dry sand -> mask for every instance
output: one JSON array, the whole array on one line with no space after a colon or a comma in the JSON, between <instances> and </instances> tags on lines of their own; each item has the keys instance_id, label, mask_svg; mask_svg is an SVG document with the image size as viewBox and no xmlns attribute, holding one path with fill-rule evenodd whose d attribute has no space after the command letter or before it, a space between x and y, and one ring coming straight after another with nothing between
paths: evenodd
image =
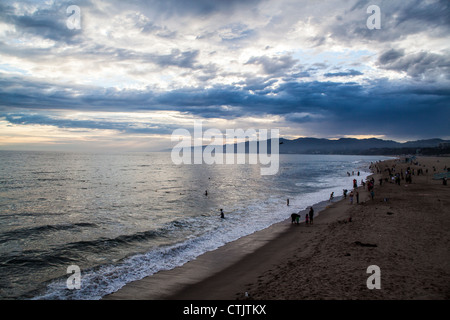
<instances>
[{"instance_id":1,"label":"dry sand","mask_svg":"<svg viewBox=\"0 0 450 320\"><path fill-rule=\"evenodd\" d=\"M361 204L350 204L348 199L332 203L315 218L313 225L291 225L290 219L266 229L228 244L214 251L205 254L179 268L163 271L139 281L131 283L105 299L227 300L238 299L272 300L363 299L393 300L406 299L450 299L450 186L443 186L442 181L432 179L434 173L443 172L445 166L450 168L450 158L421 157L417 159L419 165L406 164L402 161L391 160L378 164L382 174L374 174L375 184L375 196L372 200L366 190L359 189ZM384 182L380 187L378 178L387 176L386 168L395 165L397 173L409 166L415 170L411 185L402 180L400 185ZM367 280L370 275L366 269L371 265L377 265L380 269L381 289L367 289ZM428 169L428 174L417 176L418 168Z\"/></svg>"}]
</instances>

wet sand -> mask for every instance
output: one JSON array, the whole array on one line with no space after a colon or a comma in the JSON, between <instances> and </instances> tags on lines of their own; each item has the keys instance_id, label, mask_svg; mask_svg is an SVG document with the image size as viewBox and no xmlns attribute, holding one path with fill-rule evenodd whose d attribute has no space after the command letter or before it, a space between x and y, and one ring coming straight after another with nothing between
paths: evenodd
<instances>
[{"instance_id":1,"label":"wet sand","mask_svg":"<svg viewBox=\"0 0 450 320\"><path fill-rule=\"evenodd\" d=\"M450 186L443 186L442 180L432 180L433 174L444 171L445 166L450 167L450 158L417 158L419 165L406 164L402 161L390 160L379 164L380 174L374 173L375 184L373 201L366 190L359 188L360 204L350 204L349 199L324 204L324 209L315 208L319 213L312 225L292 224L289 219L246 237L239 239L172 270L164 271L129 284L103 299L222 300L245 299L265 300L370 299L450 299L450 196ZM411 184L402 179L400 185L385 181L379 186L379 179L389 177L385 169L395 165L396 172L405 171L408 166L415 170ZM380 279L381 289L368 289L367 280L370 275L366 268L376 264L380 269ZM419 168L424 171L424 175L416 176Z\"/></svg>"}]
</instances>

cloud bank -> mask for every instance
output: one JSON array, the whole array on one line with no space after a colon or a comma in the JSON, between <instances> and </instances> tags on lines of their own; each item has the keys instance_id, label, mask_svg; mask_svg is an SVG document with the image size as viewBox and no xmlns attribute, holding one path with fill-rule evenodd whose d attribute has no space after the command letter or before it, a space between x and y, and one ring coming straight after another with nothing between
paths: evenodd
<instances>
[{"instance_id":1,"label":"cloud bank","mask_svg":"<svg viewBox=\"0 0 450 320\"><path fill-rule=\"evenodd\" d=\"M59 133L71 130L117 132L124 141L139 136L151 139L169 137L172 129L188 126L193 119L204 119L210 126L279 128L283 137L309 136L329 138L347 136L382 136L389 139L400 140L437 137L450 138L450 129L442 120L450 118L450 52L449 48L450 12L448 1L376 1L370 4L366 1L202 1L84 1L77 1L81 14L81 29L69 29L67 25L69 1L3 1L0 5L0 124L0 147L5 146L26 128L34 128L34 133L52 128ZM381 30L371 30L366 27L367 7L372 4L379 5L381 13ZM136 114L137 121L131 116L119 118L118 114ZM43 131L47 145L52 139ZM19 143L27 146L26 137Z\"/></svg>"}]
</instances>

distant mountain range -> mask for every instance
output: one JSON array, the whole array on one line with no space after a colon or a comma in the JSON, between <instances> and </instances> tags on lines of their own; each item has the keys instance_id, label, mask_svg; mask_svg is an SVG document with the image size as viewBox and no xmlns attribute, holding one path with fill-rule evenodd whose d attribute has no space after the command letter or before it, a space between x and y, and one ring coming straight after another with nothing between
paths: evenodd
<instances>
[{"instance_id":1,"label":"distant mountain range","mask_svg":"<svg viewBox=\"0 0 450 320\"><path fill-rule=\"evenodd\" d=\"M424 140L410 141L402 143L391 140L386 140L374 138L366 139L346 138L342 138L335 140L316 138L300 138L292 140L281 138L279 140L279 154L324 154L369 155L388 155L411 154L422 154L426 155L439 154L450 154L450 140L445 140L437 138ZM236 153L239 145L242 149L242 144L245 144L245 151L247 154L249 141L233 145ZM269 153L271 152L270 139L267 148ZM226 153L226 146L224 146L223 152Z\"/></svg>"},{"instance_id":2,"label":"distant mountain range","mask_svg":"<svg viewBox=\"0 0 450 320\"><path fill-rule=\"evenodd\" d=\"M280 138L279 153L286 153L319 154L387 154L420 153L418 149L441 148L445 148L450 146L450 140L433 139L410 141L402 143L391 140L385 140L374 138L366 139L344 138L336 140L309 138L302 138L291 140Z\"/></svg>"}]
</instances>

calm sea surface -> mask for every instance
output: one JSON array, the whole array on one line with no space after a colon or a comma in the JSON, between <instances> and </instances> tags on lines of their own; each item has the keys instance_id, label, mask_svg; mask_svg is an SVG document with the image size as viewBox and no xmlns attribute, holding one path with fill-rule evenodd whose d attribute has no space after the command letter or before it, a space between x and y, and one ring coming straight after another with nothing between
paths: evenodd
<instances>
[{"instance_id":1,"label":"calm sea surface","mask_svg":"<svg viewBox=\"0 0 450 320\"><path fill-rule=\"evenodd\" d=\"M247 164L231 165L174 165L169 153L124 153L110 154L0 151L0 299L98 299L120 288L128 282L140 279L163 269L171 269L224 244L288 218L292 213L329 198L330 193L340 196L344 188L351 189L354 177L359 182L368 175L370 163L387 158L375 156L280 155L280 167L277 175L261 176L259 166ZM81 268L81 289L67 290L68 268L71 264ZM348 176L346 172L359 171L361 176ZM224 211L226 219L220 219L220 208ZM285 205L288 197L291 206Z\"/></svg>"}]
</instances>

